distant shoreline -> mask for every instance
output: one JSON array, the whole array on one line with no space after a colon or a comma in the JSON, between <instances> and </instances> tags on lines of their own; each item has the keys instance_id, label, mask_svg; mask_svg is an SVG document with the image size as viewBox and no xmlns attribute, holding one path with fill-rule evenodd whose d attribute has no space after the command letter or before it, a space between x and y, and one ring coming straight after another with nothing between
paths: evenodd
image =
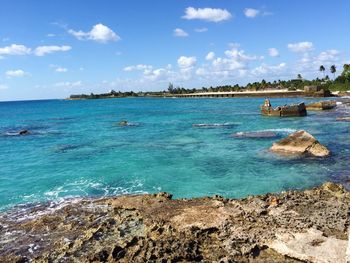
<instances>
[{"instance_id":1,"label":"distant shoreline","mask_svg":"<svg viewBox=\"0 0 350 263\"><path fill-rule=\"evenodd\" d=\"M171 94L167 93L161 94L152 94L132 96L101 96L97 95L97 97L84 96L78 97L71 97L65 99L68 100L80 100L103 99L128 98L140 97L143 98L147 97L154 98L209 98L220 98L224 97L228 98L237 97L247 98L262 97L282 98L287 97L334 97L341 96L345 94L350 94L350 92L339 92L341 91L331 93L309 92L302 90L295 90L291 91L286 89L282 90L274 90L252 91L244 91L236 92L232 91L224 92L200 92L181 94Z\"/></svg>"}]
</instances>

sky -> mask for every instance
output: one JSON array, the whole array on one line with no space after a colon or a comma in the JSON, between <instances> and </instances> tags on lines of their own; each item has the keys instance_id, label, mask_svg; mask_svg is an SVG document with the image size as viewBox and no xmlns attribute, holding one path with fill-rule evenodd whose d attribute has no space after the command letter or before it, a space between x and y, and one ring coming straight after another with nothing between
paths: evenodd
<instances>
[{"instance_id":1,"label":"sky","mask_svg":"<svg viewBox=\"0 0 350 263\"><path fill-rule=\"evenodd\" d=\"M307 79L322 77L319 66L324 65L329 76L329 67L333 64L337 66L337 75L341 72L343 63L350 63L350 15L350 1L346 0L295 0L291 1L283 0L218 0L214 1L184 0L131 0L125 1L97 0L1 0L0 7L0 101L59 98L65 98L72 94L107 92L111 90L120 91L152 91L167 90L170 81L175 87L196 88L223 85L245 84L264 79L268 81L296 78L298 73Z\"/></svg>"}]
</instances>

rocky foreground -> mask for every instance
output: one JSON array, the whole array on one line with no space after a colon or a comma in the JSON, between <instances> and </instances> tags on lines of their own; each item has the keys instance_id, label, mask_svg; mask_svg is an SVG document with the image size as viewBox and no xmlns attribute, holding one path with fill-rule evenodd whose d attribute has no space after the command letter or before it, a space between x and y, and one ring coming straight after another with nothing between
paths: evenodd
<instances>
[{"instance_id":1,"label":"rocky foreground","mask_svg":"<svg viewBox=\"0 0 350 263\"><path fill-rule=\"evenodd\" d=\"M172 200L170 195L166 193L151 195L124 196L98 199L84 199L60 204L56 206L40 205L24 210L19 209L0 214L0 262L158 262L333 262L345 262L350 253L350 246L348 242L348 233L350 221L350 193L345 191L341 185L327 183L317 188L305 191L290 191L275 195L271 194L256 196L238 200L221 198L220 196L191 199Z\"/></svg>"}]
</instances>

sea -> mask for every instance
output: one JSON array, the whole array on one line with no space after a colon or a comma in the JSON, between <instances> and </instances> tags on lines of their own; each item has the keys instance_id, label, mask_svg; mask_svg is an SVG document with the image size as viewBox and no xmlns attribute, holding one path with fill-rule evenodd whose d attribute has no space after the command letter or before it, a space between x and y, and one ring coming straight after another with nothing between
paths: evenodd
<instances>
[{"instance_id":1,"label":"sea","mask_svg":"<svg viewBox=\"0 0 350 263\"><path fill-rule=\"evenodd\" d=\"M264 98L122 98L118 99L84 100L51 100L0 102L0 210L4 211L19 206L45 202L59 202L76 198L164 192L172 193L174 198L188 198L217 195L229 198L239 198L270 192L279 192L291 189L307 189L329 181L348 184L350 177L350 122L335 121L337 117L350 116L350 105L339 101L336 109L327 111L309 111L307 117L284 118L260 116L260 107ZM308 131L331 150L331 157L319 158L275 155L268 150L274 142L300 129ZM270 100L274 106L294 103L316 101L320 99L298 98L278 98ZM19 135L20 130L29 130L27 135ZM119 125L124 119L128 125Z\"/></svg>"}]
</instances>

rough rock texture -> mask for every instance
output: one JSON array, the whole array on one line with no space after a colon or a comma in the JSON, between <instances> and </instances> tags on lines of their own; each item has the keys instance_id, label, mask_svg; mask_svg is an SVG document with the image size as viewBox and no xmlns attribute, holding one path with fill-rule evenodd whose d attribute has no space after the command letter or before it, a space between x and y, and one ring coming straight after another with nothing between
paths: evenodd
<instances>
[{"instance_id":1,"label":"rough rock texture","mask_svg":"<svg viewBox=\"0 0 350 263\"><path fill-rule=\"evenodd\" d=\"M172 200L169 194L163 193L152 195L124 196L99 199L89 199L73 200L54 205L39 205L29 208L18 209L0 214L0 262L186 262L341 262L345 263L350 217L350 193L345 191L342 186L331 183L327 183L317 188L305 191L290 191L275 195L271 194L249 197L241 200L225 199L220 196L191 199Z\"/></svg>"},{"instance_id":2,"label":"rough rock texture","mask_svg":"<svg viewBox=\"0 0 350 263\"><path fill-rule=\"evenodd\" d=\"M287 137L279 141L274 143L270 149L271 151L279 153L302 154L308 154L319 157L324 157L329 155L330 153L328 149L317 141L312 135L302 129L291 134Z\"/></svg>"},{"instance_id":3,"label":"rough rock texture","mask_svg":"<svg viewBox=\"0 0 350 263\"><path fill-rule=\"evenodd\" d=\"M311 103L306 105L306 109L309 110L329 110L335 108L337 106L336 101L332 100L327 100L329 101L322 101Z\"/></svg>"}]
</instances>

